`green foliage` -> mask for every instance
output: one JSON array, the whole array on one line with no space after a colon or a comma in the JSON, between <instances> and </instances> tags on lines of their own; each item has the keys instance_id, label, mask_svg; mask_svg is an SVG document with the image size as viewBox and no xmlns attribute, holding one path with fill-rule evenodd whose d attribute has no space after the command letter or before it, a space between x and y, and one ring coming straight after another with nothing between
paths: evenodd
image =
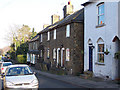
<instances>
[{"instance_id":1,"label":"green foliage","mask_svg":"<svg viewBox=\"0 0 120 90\"><path fill-rule=\"evenodd\" d=\"M21 44L17 49L16 54L19 55L23 55L21 54L26 55L28 51L28 42Z\"/></svg>"},{"instance_id":2,"label":"green foliage","mask_svg":"<svg viewBox=\"0 0 120 90\"><path fill-rule=\"evenodd\" d=\"M17 55L17 59L19 62L20 63L26 63L26 56L24 55Z\"/></svg>"},{"instance_id":3,"label":"green foliage","mask_svg":"<svg viewBox=\"0 0 120 90\"><path fill-rule=\"evenodd\" d=\"M29 47L28 42L30 39L37 35L37 32L35 32L34 27L31 33L30 29L28 25L25 25L23 24L22 28L21 28L17 30L16 29L17 33L15 36L14 34L12 38L13 42L10 47L12 48L10 49L12 50L8 51L9 56L10 54L11 59L16 60L14 59L18 59L18 61L20 61L20 63L25 63L26 61L26 57L28 50ZM18 57L22 58L23 59L19 59L20 58Z\"/></svg>"},{"instance_id":4,"label":"green foliage","mask_svg":"<svg viewBox=\"0 0 120 90\"><path fill-rule=\"evenodd\" d=\"M32 33L30 39L31 39L37 35L37 31L36 33L33 27Z\"/></svg>"},{"instance_id":5,"label":"green foliage","mask_svg":"<svg viewBox=\"0 0 120 90\"><path fill-rule=\"evenodd\" d=\"M7 52L7 54L9 54L11 59L15 60L15 52L10 50L10 51Z\"/></svg>"}]
</instances>

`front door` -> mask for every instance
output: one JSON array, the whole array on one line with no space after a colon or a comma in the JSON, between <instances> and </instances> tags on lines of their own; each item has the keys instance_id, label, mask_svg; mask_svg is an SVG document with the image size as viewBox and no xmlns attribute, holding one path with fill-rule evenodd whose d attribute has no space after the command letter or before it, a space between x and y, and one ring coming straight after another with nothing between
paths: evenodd
<instances>
[{"instance_id":1,"label":"front door","mask_svg":"<svg viewBox=\"0 0 120 90\"><path fill-rule=\"evenodd\" d=\"M92 71L93 69L92 65L93 59L92 61L93 55L93 50L91 46L89 46L89 71Z\"/></svg>"}]
</instances>

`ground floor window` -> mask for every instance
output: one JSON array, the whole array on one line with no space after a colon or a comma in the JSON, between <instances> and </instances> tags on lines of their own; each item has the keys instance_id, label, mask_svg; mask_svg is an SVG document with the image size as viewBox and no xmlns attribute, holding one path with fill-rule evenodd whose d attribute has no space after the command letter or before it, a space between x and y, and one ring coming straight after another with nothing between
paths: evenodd
<instances>
[{"instance_id":1,"label":"ground floor window","mask_svg":"<svg viewBox=\"0 0 120 90\"><path fill-rule=\"evenodd\" d=\"M98 44L98 62L103 63L104 63L104 44Z\"/></svg>"},{"instance_id":2,"label":"ground floor window","mask_svg":"<svg viewBox=\"0 0 120 90\"><path fill-rule=\"evenodd\" d=\"M47 52L47 58L50 58L50 51L48 47Z\"/></svg>"},{"instance_id":3,"label":"ground floor window","mask_svg":"<svg viewBox=\"0 0 120 90\"><path fill-rule=\"evenodd\" d=\"M69 61L70 59L70 51L68 47L66 50L66 61Z\"/></svg>"},{"instance_id":4,"label":"ground floor window","mask_svg":"<svg viewBox=\"0 0 120 90\"><path fill-rule=\"evenodd\" d=\"M55 61L56 57L56 49L54 47L53 52L53 58Z\"/></svg>"},{"instance_id":5,"label":"ground floor window","mask_svg":"<svg viewBox=\"0 0 120 90\"><path fill-rule=\"evenodd\" d=\"M44 56L43 55L43 53L41 49L40 51L40 57Z\"/></svg>"}]
</instances>

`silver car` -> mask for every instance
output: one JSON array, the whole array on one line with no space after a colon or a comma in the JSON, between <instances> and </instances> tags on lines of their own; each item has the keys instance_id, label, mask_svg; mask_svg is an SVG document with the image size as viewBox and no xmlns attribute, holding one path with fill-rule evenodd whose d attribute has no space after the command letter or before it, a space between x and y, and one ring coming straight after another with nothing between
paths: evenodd
<instances>
[{"instance_id":1,"label":"silver car","mask_svg":"<svg viewBox=\"0 0 120 90\"><path fill-rule=\"evenodd\" d=\"M0 69L1 67L1 74L4 73L5 73L6 69L9 65L12 65L12 62L2 62L1 65Z\"/></svg>"},{"instance_id":2,"label":"silver car","mask_svg":"<svg viewBox=\"0 0 120 90\"><path fill-rule=\"evenodd\" d=\"M10 65L6 70L5 74L3 75L4 85L5 90L6 88L11 89L17 88L30 89L38 89L39 84L38 81L38 80L28 65Z\"/></svg>"}]
</instances>

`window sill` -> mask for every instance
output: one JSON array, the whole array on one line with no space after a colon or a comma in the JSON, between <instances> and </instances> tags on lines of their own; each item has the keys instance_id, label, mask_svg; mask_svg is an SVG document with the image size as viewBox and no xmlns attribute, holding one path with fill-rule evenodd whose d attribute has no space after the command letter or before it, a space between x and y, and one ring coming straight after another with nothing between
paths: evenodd
<instances>
[{"instance_id":1,"label":"window sill","mask_svg":"<svg viewBox=\"0 0 120 90\"><path fill-rule=\"evenodd\" d=\"M105 26L104 22L103 24L97 25L96 28L99 28Z\"/></svg>"},{"instance_id":2,"label":"window sill","mask_svg":"<svg viewBox=\"0 0 120 90\"><path fill-rule=\"evenodd\" d=\"M71 36L67 37L65 38L71 38L69 37Z\"/></svg>"},{"instance_id":3,"label":"window sill","mask_svg":"<svg viewBox=\"0 0 120 90\"><path fill-rule=\"evenodd\" d=\"M102 66L106 65L104 63L96 62L95 65L104 65Z\"/></svg>"}]
</instances>

